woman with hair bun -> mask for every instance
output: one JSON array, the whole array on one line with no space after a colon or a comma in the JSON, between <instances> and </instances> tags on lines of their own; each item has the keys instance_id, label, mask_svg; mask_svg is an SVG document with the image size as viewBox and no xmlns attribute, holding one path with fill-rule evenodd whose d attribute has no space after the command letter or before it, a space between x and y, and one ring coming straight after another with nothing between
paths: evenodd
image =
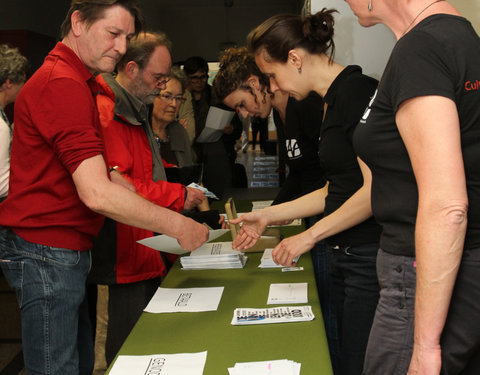
<instances>
[{"instance_id":1,"label":"woman with hair bun","mask_svg":"<svg viewBox=\"0 0 480 375\"><path fill-rule=\"evenodd\" d=\"M304 18L298 15L278 15L268 19L250 33L247 40L249 50L254 54L257 65L269 78L271 92L281 90L298 100L302 100L313 90L323 98L324 116L320 127L319 150L320 164L329 183L328 189L317 190L296 200L243 215L234 223L243 222L242 228L234 243L235 247L241 249L252 246L269 223L300 217L305 217L323 213L325 217L303 233L283 240L272 252L276 263L290 267L295 257L310 250L316 242L325 239L332 248L330 270L334 282L336 311L340 335L341 357L341 373L347 375L361 375L367 343L379 296L376 268L376 258L379 245L380 228L372 217L370 201L371 177L369 169L357 158L352 145L353 133L377 87L377 80L364 75L360 67L353 65L344 67L333 60L334 48L333 36L334 26L333 10L324 9L316 14Z\"/></svg>"},{"instance_id":2,"label":"woman with hair bun","mask_svg":"<svg viewBox=\"0 0 480 375\"><path fill-rule=\"evenodd\" d=\"M313 91L306 99L299 101L289 97L287 93L280 90L271 93L269 79L257 66L253 55L249 53L246 47L228 48L220 58L220 67L213 82L213 88L217 99L244 116L267 118L272 110L279 146L279 153L283 156L289 171L287 177L272 204L274 205L289 201L324 187L326 181L318 157L318 139L323 112L321 97ZM339 365L339 342L337 324L333 299L333 286L328 270L330 256L327 245L322 241L312 248L311 253L317 286L332 364L335 370ZM321 217L317 216L305 218L307 227L313 226Z\"/></svg>"}]
</instances>

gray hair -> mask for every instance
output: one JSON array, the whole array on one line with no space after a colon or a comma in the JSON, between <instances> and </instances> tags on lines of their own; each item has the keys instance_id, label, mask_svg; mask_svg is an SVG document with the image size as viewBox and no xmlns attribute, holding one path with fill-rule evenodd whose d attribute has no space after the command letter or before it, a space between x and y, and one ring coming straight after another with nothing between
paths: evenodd
<instances>
[{"instance_id":1,"label":"gray hair","mask_svg":"<svg viewBox=\"0 0 480 375\"><path fill-rule=\"evenodd\" d=\"M117 64L117 69L120 71L124 69L129 61L133 61L143 70L154 51L159 46L165 46L169 51L171 53L172 44L166 34L161 32L142 32L130 40L125 53Z\"/></svg>"},{"instance_id":2,"label":"gray hair","mask_svg":"<svg viewBox=\"0 0 480 375\"><path fill-rule=\"evenodd\" d=\"M0 85L4 84L8 78L12 83L23 83L26 79L26 75L29 65L28 60L24 56L20 54L18 48L13 48L4 43L0 47Z\"/></svg>"},{"instance_id":3,"label":"gray hair","mask_svg":"<svg viewBox=\"0 0 480 375\"><path fill-rule=\"evenodd\" d=\"M180 67L176 66L172 66L170 73L170 77L171 79L175 79L180 82L182 91L182 95L185 91L187 86L187 81L188 83L187 77L185 73Z\"/></svg>"}]
</instances>

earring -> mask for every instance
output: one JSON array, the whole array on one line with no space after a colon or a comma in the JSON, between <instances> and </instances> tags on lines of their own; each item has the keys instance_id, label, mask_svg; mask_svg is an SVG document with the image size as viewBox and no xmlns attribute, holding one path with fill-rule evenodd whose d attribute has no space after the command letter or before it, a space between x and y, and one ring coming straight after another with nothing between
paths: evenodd
<instances>
[{"instance_id":1,"label":"earring","mask_svg":"<svg viewBox=\"0 0 480 375\"><path fill-rule=\"evenodd\" d=\"M372 0L369 0L368 9L369 12L371 12L372 8Z\"/></svg>"},{"instance_id":2,"label":"earring","mask_svg":"<svg viewBox=\"0 0 480 375\"><path fill-rule=\"evenodd\" d=\"M298 68L298 73L301 74L302 72L302 68L300 68L302 67Z\"/></svg>"}]
</instances>

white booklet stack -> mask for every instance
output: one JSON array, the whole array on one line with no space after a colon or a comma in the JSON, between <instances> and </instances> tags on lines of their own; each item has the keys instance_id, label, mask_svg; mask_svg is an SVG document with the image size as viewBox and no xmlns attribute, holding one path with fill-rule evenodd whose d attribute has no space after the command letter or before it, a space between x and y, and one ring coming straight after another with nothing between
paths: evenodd
<instances>
[{"instance_id":1,"label":"white booklet stack","mask_svg":"<svg viewBox=\"0 0 480 375\"><path fill-rule=\"evenodd\" d=\"M238 308L234 310L233 318L231 322L232 325L246 325L259 324L282 323L293 322L310 321L315 318L310 305L305 305L303 306L285 306L270 308Z\"/></svg>"},{"instance_id":2,"label":"white booklet stack","mask_svg":"<svg viewBox=\"0 0 480 375\"><path fill-rule=\"evenodd\" d=\"M261 261L259 268L279 268L283 267L282 265L278 265L273 261L272 254L273 248L266 248L262 256ZM294 258L294 262L297 263L300 256L296 256L298 257Z\"/></svg>"},{"instance_id":3,"label":"white booklet stack","mask_svg":"<svg viewBox=\"0 0 480 375\"><path fill-rule=\"evenodd\" d=\"M183 269L220 269L243 268L247 260L245 254L232 248L232 242L219 242L215 243L207 243L203 245L196 250L191 252L189 256L185 256L180 259L181 264Z\"/></svg>"},{"instance_id":4,"label":"white booklet stack","mask_svg":"<svg viewBox=\"0 0 480 375\"><path fill-rule=\"evenodd\" d=\"M236 363L233 368L228 368L229 375L300 375L301 364L296 362L285 359L280 360L265 361L255 362L250 362Z\"/></svg>"}]
</instances>

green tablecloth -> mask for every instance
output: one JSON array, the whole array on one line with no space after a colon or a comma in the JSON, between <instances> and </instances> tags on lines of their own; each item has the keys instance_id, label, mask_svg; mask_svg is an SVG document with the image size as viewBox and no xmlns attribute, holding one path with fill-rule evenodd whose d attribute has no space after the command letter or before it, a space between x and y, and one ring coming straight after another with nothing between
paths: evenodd
<instances>
[{"instance_id":1,"label":"green tablecloth","mask_svg":"<svg viewBox=\"0 0 480 375\"><path fill-rule=\"evenodd\" d=\"M244 269L214 270L182 270L177 260L161 286L168 288L212 287L223 286L224 291L217 311L207 312L183 313L143 314L120 350L119 355L169 354L208 351L204 375L215 375L228 374L227 367L233 367L236 362L288 359L301 363L301 375L331 375L332 371L311 259L308 253L300 257L299 266L304 267L304 271L284 272L279 269L258 269L262 253L248 253L248 261ZM275 306L266 304L270 283L296 283L308 282L308 305L312 306L315 320L308 322L239 326L230 325L234 309L238 307L263 308ZM298 228L289 227L281 231L287 236L297 232Z\"/></svg>"}]
</instances>

